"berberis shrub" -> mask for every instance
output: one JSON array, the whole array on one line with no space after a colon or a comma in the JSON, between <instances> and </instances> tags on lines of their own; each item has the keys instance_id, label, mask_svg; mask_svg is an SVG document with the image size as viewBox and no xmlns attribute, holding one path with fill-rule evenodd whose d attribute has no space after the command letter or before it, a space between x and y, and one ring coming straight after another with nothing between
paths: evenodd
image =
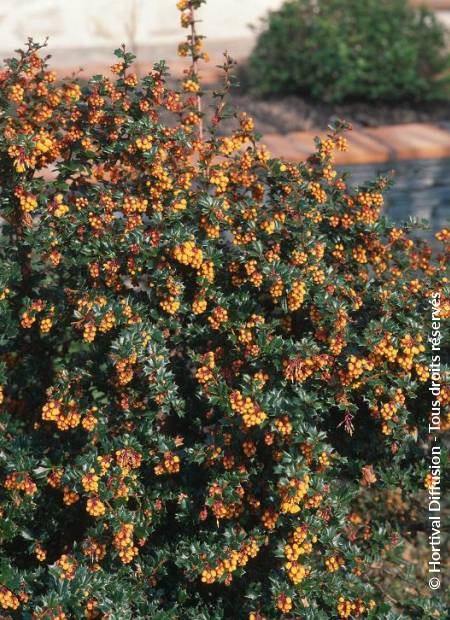
<instances>
[{"instance_id":1,"label":"berberis shrub","mask_svg":"<svg viewBox=\"0 0 450 620\"><path fill-rule=\"evenodd\" d=\"M275 160L254 140L252 119L242 113L232 136L220 137L216 127L227 112L224 99L230 83L231 59L224 57L224 88L218 91L211 130L202 132L197 64L203 54L192 11L202 2L181 0L182 23L192 30L179 52L194 57L179 93L167 87L165 64L157 64L140 82L130 70L131 54L118 49L113 81L98 75L82 86L72 79L57 82L32 41L1 73L0 159L1 164L0 311L1 324L0 489L0 604L5 618L228 620L431 617L443 605L419 598L407 605L408 617L389 611L390 600L380 591L373 567L398 556L402 535L383 518L357 509L359 494L399 488L409 495L431 483L422 436L429 420L427 333L431 299L440 300L441 318L450 316L445 254L434 260L427 247L381 217L383 180L354 190L333 169L333 150L347 146L339 127L317 142L317 151L301 166ZM442 231L438 236L448 246L450 232ZM442 406L448 404L450 392L442 389Z\"/></svg>"},{"instance_id":2,"label":"berberis shrub","mask_svg":"<svg viewBox=\"0 0 450 620\"><path fill-rule=\"evenodd\" d=\"M449 83L448 74L450 66L445 30L431 11L425 8L410 7L408 0L288 0L279 9L269 14L248 64L248 75L253 91L260 95L294 94L307 96L313 99L337 102L345 100L368 100L389 102L410 101L427 101L449 96Z\"/></svg>"}]
</instances>

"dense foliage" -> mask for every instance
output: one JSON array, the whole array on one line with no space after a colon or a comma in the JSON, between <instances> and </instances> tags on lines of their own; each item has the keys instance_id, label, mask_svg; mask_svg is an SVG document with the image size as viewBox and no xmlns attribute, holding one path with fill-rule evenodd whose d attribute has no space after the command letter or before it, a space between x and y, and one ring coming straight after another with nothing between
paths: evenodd
<instances>
[{"instance_id":1,"label":"dense foliage","mask_svg":"<svg viewBox=\"0 0 450 620\"><path fill-rule=\"evenodd\" d=\"M203 55L190 8L201 3L181 0L182 21L192 31L179 53L192 53L193 61L180 93L167 88L165 64L158 64L140 83L129 67L134 57L119 49L114 81L98 75L83 86L71 79L58 83L32 42L0 74L1 233L0 238L0 541L0 605L6 618L63 619L67 618L228 620L433 617L445 608L438 598L410 600L400 614L380 590L372 566L400 555L401 535L386 519L384 510L357 509L361 491L398 489L410 495L429 483L423 438L430 410L426 342L431 292L440 293L442 319L450 315L447 268L450 232L439 233L445 252L433 259L428 248L382 217L384 180L354 190L333 170L333 150L347 148L340 128L333 129L302 166L274 160L255 140L251 118L240 114L234 135L220 138L215 129L227 112L225 102L231 59L224 57L224 89L217 92L213 125L202 140L197 63ZM448 406L450 392L443 390L442 403Z\"/></svg>"},{"instance_id":2,"label":"dense foliage","mask_svg":"<svg viewBox=\"0 0 450 620\"><path fill-rule=\"evenodd\" d=\"M269 14L248 63L248 77L253 91L259 95L296 94L323 101L364 100L391 102L436 100L449 95L449 75L450 65L444 28L429 9L410 7L408 0L287 0L280 9Z\"/></svg>"}]
</instances>

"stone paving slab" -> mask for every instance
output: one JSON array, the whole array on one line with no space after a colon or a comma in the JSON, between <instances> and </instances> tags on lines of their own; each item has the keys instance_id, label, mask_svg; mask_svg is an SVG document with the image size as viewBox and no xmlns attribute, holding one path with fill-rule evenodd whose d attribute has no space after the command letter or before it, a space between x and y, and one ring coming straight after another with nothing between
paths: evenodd
<instances>
[{"instance_id":1,"label":"stone paving slab","mask_svg":"<svg viewBox=\"0 0 450 620\"><path fill-rule=\"evenodd\" d=\"M262 138L261 142L268 148L272 156L281 157L280 153L283 153L282 158L294 161L301 161L307 158L313 151L314 132L303 132L306 133L311 133L311 140L303 140L294 138L292 134L283 135L274 133L275 134L265 134Z\"/></svg>"},{"instance_id":2,"label":"stone paving slab","mask_svg":"<svg viewBox=\"0 0 450 620\"><path fill-rule=\"evenodd\" d=\"M388 147L372 136L362 130L353 130L346 133L346 137L350 146L347 151L337 153L337 159L339 164L349 164L357 162L361 163L384 162L390 160ZM288 139L296 143L298 148L309 154L314 150L314 141L316 136L325 137L327 132L312 131L296 132L288 133Z\"/></svg>"},{"instance_id":3,"label":"stone paving slab","mask_svg":"<svg viewBox=\"0 0 450 620\"><path fill-rule=\"evenodd\" d=\"M429 159L450 158L450 130L430 124L411 123L405 124L353 130L346 133L350 148L345 152L336 154L336 161L337 165L378 163L391 161L413 159ZM294 132L284 135L270 134L263 136L262 141L269 149L273 157L278 157L295 161L303 161L314 149L314 139L316 135L325 136L326 132L306 131L308 132Z\"/></svg>"},{"instance_id":4,"label":"stone paving slab","mask_svg":"<svg viewBox=\"0 0 450 620\"><path fill-rule=\"evenodd\" d=\"M410 0L410 4L417 6L422 6L424 5L432 9L437 11L442 10L450 10L450 0Z\"/></svg>"},{"instance_id":5,"label":"stone paving slab","mask_svg":"<svg viewBox=\"0 0 450 620\"><path fill-rule=\"evenodd\" d=\"M396 125L381 127L367 129L367 133L386 145L390 152L390 159L409 159L450 157L450 132L446 130L427 123L411 123L406 125Z\"/></svg>"}]
</instances>

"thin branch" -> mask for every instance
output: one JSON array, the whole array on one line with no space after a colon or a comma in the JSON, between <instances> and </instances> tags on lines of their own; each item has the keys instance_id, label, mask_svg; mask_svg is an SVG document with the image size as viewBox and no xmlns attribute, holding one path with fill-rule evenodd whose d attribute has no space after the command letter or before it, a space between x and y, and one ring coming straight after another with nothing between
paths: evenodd
<instances>
[{"instance_id":1,"label":"thin branch","mask_svg":"<svg viewBox=\"0 0 450 620\"><path fill-rule=\"evenodd\" d=\"M198 63L199 57L196 50L197 36L196 28L195 11L193 4L191 2L189 6L190 16L190 35L191 69L190 73L198 78ZM199 122L198 126L199 130L199 137L202 142L203 140L203 118L202 109L201 92L196 92L196 105L199 118Z\"/></svg>"}]
</instances>

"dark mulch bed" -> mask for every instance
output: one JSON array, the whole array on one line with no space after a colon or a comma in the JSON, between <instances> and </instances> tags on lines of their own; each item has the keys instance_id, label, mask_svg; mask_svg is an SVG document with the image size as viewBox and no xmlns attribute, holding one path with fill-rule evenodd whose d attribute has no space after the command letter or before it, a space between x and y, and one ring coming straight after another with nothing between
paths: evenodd
<instances>
[{"instance_id":1,"label":"dark mulch bed","mask_svg":"<svg viewBox=\"0 0 450 620\"><path fill-rule=\"evenodd\" d=\"M352 102L341 104L320 103L314 102L305 97L292 95L280 96L264 100L256 98L249 91L245 72L241 68L236 75L240 86L233 88L228 101L239 110L249 113L254 119L257 131L261 133L277 133L284 134L295 131L322 130L338 119L343 119L349 122L356 128L408 123L433 123L450 129L450 101L417 104L404 102L395 105L378 102ZM209 118L211 107L213 86L205 88L204 108ZM227 133L234 125L229 120L222 124L220 132Z\"/></svg>"},{"instance_id":2,"label":"dark mulch bed","mask_svg":"<svg viewBox=\"0 0 450 620\"><path fill-rule=\"evenodd\" d=\"M361 103L351 103L336 105L321 103L313 103L303 98L295 96L289 96L267 100L259 100L246 93L234 92L230 101L241 110L245 110L254 118L257 131L264 133L285 133L325 128L336 119L344 119L349 122L355 127L374 127L383 125L422 122L435 124L450 127L450 102L418 105L410 105L406 104L393 105Z\"/></svg>"}]
</instances>

